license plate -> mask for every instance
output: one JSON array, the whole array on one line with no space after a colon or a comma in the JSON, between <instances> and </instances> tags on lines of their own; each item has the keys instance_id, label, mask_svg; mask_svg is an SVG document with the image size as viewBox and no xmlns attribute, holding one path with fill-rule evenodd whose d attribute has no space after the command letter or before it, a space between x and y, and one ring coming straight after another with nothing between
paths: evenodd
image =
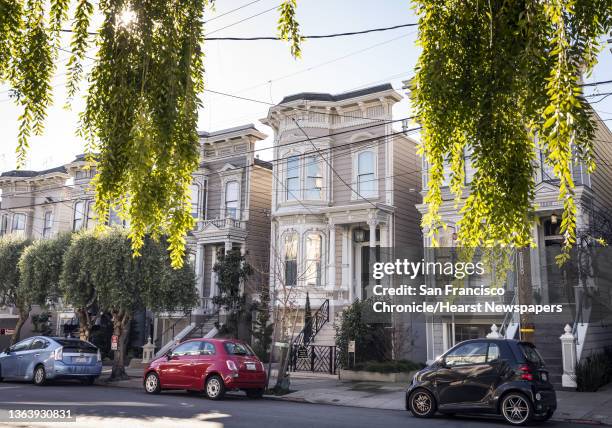
<instances>
[{"instance_id":1,"label":"license plate","mask_svg":"<svg viewBox=\"0 0 612 428\"><path fill-rule=\"evenodd\" d=\"M85 357L76 357L75 360L76 363L87 363L87 358Z\"/></svg>"},{"instance_id":2,"label":"license plate","mask_svg":"<svg viewBox=\"0 0 612 428\"><path fill-rule=\"evenodd\" d=\"M246 366L247 370L256 370L256 364L254 363L246 363Z\"/></svg>"},{"instance_id":3,"label":"license plate","mask_svg":"<svg viewBox=\"0 0 612 428\"><path fill-rule=\"evenodd\" d=\"M541 377L542 381L548 381L548 377L546 373L541 373Z\"/></svg>"}]
</instances>

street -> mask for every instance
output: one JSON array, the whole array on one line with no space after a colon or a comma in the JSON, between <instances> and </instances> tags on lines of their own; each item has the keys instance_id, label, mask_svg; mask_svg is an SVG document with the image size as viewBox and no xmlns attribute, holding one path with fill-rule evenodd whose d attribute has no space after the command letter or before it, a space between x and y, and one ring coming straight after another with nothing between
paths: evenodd
<instances>
[{"instance_id":1,"label":"street","mask_svg":"<svg viewBox=\"0 0 612 428\"><path fill-rule=\"evenodd\" d=\"M206 399L202 396L191 396L182 391L168 392L153 396L136 389L99 386L83 386L77 383L65 382L39 387L27 383L5 382L0 385L0 410L33 409L70 409L72 414L76 416L76 422L38 423L34 426L66 426L70 427L93 426L97 427L110 426L114 428L145 426L149 428L175 426L183 428L193 427L320 427L459 427L508 427L503 423L492 418L476 417L447 417L439 416L431 420L416 419L406 411L366 409L362 408L289 402L271 399L249 400L242 393L230 394L223 401L215 402ZM581 426L573 423L549 422L541 426L550 427ZM25 421L14 424L0 423L0 426L29 426Z\"/></svg>"}]
</instances>

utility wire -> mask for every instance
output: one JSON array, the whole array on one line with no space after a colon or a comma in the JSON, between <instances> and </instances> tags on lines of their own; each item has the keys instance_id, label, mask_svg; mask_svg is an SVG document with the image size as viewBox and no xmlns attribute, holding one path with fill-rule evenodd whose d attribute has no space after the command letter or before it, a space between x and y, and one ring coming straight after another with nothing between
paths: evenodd
<instances>
[{"instance_id":1,"label":"utility wire","mask_svg":"<svg viewBox=\"0 0 612 428\"><path fill-rule=\"evenodd\" d=\"M242 5L219 15L217 15L209 19L204 21L204 24L208 23L215 20L232 13L249 6L253 4L257 3L262 0L255 0L248 3Z\"/></svg>"}]
</instances>

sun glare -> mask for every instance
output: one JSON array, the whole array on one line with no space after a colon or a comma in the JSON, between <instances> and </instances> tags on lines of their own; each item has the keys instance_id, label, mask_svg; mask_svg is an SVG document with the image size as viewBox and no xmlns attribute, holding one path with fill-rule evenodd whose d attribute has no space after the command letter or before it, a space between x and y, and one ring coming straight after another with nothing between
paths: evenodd
<instances>
[{"instance_id":1,"label":"sun glare","mask_svg":"<svg viewBox=\"0 0 612 428\"><path fill-rule=\"evenodd\" d=\"M133 23L136 21L136 13L132 10L128 8L125 8L119 13L117 21L118 26L123 27L128 27Z\"/></svg>"}]
</instances>

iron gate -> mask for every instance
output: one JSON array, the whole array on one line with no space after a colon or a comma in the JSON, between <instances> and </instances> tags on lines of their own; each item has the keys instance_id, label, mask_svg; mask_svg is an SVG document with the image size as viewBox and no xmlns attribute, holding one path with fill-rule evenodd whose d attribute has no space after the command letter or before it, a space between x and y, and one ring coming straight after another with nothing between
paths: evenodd
<instances>
[{"instance_id":1,"label":"iron gate","mask_svg":"<svg viewBox=\"0 0 612 428\"><path fill-rule=\"evenodd\" d=\"M337 367L337 351L336 346L304 345L297 345L292 345L290 359L290 367L291 371L308 371L335 374Z\"/></svg>"}]
</instances>

